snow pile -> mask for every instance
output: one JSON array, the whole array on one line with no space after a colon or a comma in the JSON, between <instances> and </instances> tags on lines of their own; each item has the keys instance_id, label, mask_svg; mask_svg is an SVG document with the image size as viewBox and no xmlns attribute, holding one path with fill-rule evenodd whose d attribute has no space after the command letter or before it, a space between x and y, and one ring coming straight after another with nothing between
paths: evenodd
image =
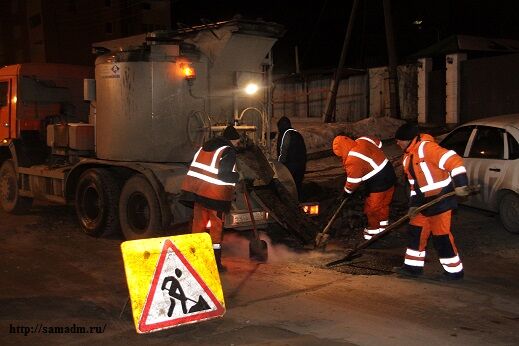
<instances>
[{"instance_id":1,"label":"snow pile","mask_svg":"<svg viewBox=\"0 0 519 346\"><path fill-rule=\"evenodd\" d=\"M372 136L384 140L393 138L397 128L406 121L388 117L381 117L377 118L368 118L357 122L337 123L308 123L302 122L298 123L296 118L292 119L293 127L300 132L304 138L308 153L312 153L327 150L331 150L333 140L337 135L342 134L348 135L356 138L362 136Z\"/></svg>"}]
</instances>

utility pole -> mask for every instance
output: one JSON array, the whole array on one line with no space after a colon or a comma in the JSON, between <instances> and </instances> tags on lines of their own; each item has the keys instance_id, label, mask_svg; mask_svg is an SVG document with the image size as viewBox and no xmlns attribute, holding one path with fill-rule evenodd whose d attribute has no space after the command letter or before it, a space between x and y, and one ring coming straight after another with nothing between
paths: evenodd
<instances>
[{"instance_id":1,"label":"utility pole","mask_svg":"<svg viewBox=\"0 0 519 346\"><path fill-rule=\"evenodd\" d=\"M345 63L347 50L350 42L353 28L354 21L355 19L359 1L358 0L354 0L349 20L345 37L343 44L340 58L338 66L328 94L327 103L325 112L323 116L323 122L327 123L332 122L332 113L335 108L337 92L342 74L342 71Z\"/></svg>"},{"instance_id":2,"label":"utility pole","mask_svg":"<svg viewBox=\"0 0 519 346\"><path fill-rule=\"evenodd\" d=\"M391 6L391 0L383 0L383 5L385 22L386 40L388 53L389 67L389 81L390 103L390 116L394 118L400 118L399 92L398 87L398 77L397 70L398 62L395 45L394 33Z\"/></svg>"}]
</instances>

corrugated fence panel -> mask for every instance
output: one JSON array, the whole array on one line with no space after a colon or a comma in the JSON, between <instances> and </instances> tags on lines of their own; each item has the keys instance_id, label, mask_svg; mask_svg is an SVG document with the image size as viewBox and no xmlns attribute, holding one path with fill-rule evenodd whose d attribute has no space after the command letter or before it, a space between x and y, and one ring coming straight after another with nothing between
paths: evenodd
<instances>
[{"instance_id":1,"label":"corrugated fence panel","mask_svg":"<svg viewBox=\"0 0 519 346\"><path fill-rule=\"evenodd\" d=\"M307 117L307 99L306 84L304 83L298 83L296 84L295 85L295 91L296 95L295 102L295 113L297 117Z\"/></svg>"},{"instance_id":2,"label":"corrugated fence panel","mask_svg":"<svg viewBox=\"0 0 519 346\"><path fill-rule=\"evenodd\" d=\"M361 75L359 76L352 76L346 79L344 79L340 82L337 96L336 107L336 121L347 122L357 121L363 119L367 116L367 98L366 91L367 75Z\"/></svg>"},{"instance_id":3,"label":"corrugated fence panel","mask_svg":"<svg viewBox=\"0 0 519 346\"><path fill-rule=\"evenodd\" d=\"M294 93L295 85L292 83L277 83L273 95L273 111L274 115L278 118L282 116L292 117L296 116L295 107L295 100Z\"/></svg>"},{"instance_id":4,"label":"corrugated fence panel","mask_svg":"<svg viewBox=\"0 0 519 346\"><path fill-rule=\"evenodd\" d=\"M319 118L322 116L325 105L326 99L326 92L327 88L325 85L326 82L330 83L328 79L315 79L308 82L309 117L315 117Z\"/></svg>"},{"instance_id":5,"label":"corrugated fence panel","mask_svg":"<svg viewBox=\"0 0 519 346\"><path fill-rule=\"evenodd\" d=\"M331 81L330 77L324 76L319 76L305 80L296 80L288 82L277 82L274 91L274 117L278 118L284 115L289 117L312 118L321 118L324 114ZM355 121L363 119L368 116L367 92L368 74L349 77L340 81L336 104L336 121Z\"/></svg>"}]
</instances>

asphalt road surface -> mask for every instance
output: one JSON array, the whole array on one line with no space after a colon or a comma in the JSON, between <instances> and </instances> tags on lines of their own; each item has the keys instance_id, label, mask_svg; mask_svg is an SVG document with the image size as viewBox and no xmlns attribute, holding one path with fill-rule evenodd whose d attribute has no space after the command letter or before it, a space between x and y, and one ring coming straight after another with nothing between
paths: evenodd
<instances>
[{"instance_id":1,"label":"asphalt road surface","mask_svg":"<svg viewBox=\"0 0 519 346\"><path fill-rule=\"evenodd\" d=\"M227 233L224 242L224 262L229 271L221 275L227 311L222 318L145 335L138 335L135 331L129 307L124 308L128 294L120 249L121 239L97 239L82 234L71 208L39 204L27 215L13 216L0 212L0 345L7 345L103 345L114 344L137 345L169 344L180 345L391 345L414 344L437 345L519 345L519 236L507 233L493 214L462 207L454 218L454 233L467 276L462 282L439 282L440 267L433 249L429 249L424 279L402 279L391 273L390 267L401 264L405 241L402 232L396 232L349 265L328 269L323 264L341 257L346 247L341 241L332 242L325 252L301 250L296 251L279 242L269 244L269 262L263 265L248 260L248 241L244 233ZM68 327L71 332L75 327L85 327L88 333L61 333L59 327Z\"/></svg>"}]
</instances>

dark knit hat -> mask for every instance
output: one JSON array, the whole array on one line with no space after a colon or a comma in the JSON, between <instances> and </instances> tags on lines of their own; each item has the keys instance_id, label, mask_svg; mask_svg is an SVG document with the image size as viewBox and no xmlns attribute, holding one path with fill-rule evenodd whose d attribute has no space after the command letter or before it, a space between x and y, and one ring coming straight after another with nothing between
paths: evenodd
<instances>
[{"instance_id":1,"label":"dark knit hat","mask_svg":"<svg viewBox=\"0 0 519 346\"><path fill-rule=\"evenodd\" d=\"M278 129L287 129L291 127L291 122L289 118L285 116L282 116L278 121L277 123Z\"/></svg>"},{"instance_id":2,"label":"dark knit hat","mask_svg":"<svg viewBox=\"0 0 519 346\"><path fill-rule=\"evenodd\" d=\"M238 132L233 126L229 125L230 126L227 126L223 132L223 137L224 137L229 140L235 140L240 139L239 133Z\"/></svg>"},{"instance_id":3,"label":"dark knit hat","mask_svg":"<svg viewBox=\"0 0 519 346\"><path fill-rule=\"evenodd\" d=\"M401 125L397 130L395 134L395 139L400 140L406 141L407 140L411 140L415 138L415 137L419 135L419 131L417 126L409 123L408 123Z\"/></svg>"}]
</instances>

